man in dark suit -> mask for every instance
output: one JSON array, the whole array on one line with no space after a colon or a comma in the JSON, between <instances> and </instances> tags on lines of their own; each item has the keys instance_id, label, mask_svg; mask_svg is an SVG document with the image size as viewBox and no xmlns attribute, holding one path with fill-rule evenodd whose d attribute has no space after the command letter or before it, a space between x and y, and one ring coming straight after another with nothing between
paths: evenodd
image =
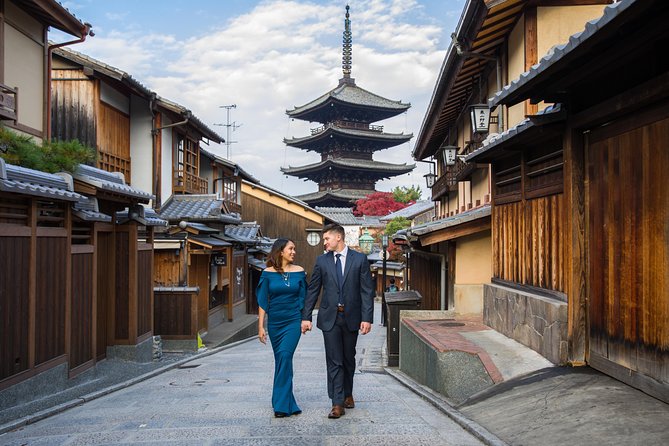
<instances>
[{"instance_id":1,"label":"man in dark suit","mask_svg":"<svg viewBox=\"0 0 669 446\"><path fill-rule=\"evenodd\" d=\"M370 332L372 326L375 292L367 257L363 254L348 248L345 243L345 235L343 227L339 225L329 225L324 228L323 235L324 246L326 253L318 257L311 276L302 316L302 333L312 329L312 312L322 290L322 297L317 318L317 327L323 331L326 357L328 394L333 403L328 418L338 418L345 414L345 408L355 408L353 396L353 380L356 362L355 357L358 332L364 335Z\"/></svg>"}]
</instances>

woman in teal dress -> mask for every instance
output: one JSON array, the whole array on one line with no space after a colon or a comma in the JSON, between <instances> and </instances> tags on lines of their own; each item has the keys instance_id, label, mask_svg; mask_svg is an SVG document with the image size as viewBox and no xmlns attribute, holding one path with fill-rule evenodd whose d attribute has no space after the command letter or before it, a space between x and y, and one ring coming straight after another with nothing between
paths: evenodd
<instances>
[{"instance_id":1,"label":"woman in teal dress","mask_svg":"<svg viewBox=\"0 0 669 446\"><path fill-rule=\"evenodd\" d=\"M275 417L284 417L301 413L293 394L293 358L301 333L301 312L306 292L306 274L303 268L293 264L295 253L295 243L288 239L280 238L273 245L267 260L267 268L262 272L256 292L259 310L258 338L265 345L268 333L273 348L275 364L272 402ZM264 327L265 314L267 317L267 333Z\"/></svg>"}]
</instances>

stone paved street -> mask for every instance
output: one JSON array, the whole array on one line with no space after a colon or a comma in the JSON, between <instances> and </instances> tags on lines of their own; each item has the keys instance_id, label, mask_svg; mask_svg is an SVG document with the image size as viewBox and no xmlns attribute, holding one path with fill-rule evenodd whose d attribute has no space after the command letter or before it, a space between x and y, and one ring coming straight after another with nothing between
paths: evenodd
<instances>
[{"instance_id":1,"label":"stone paved street","mask_svg":"<svg viewBox=\"0 0 669 446\"><path fill-rule=\"evenodd\" d=\"M191 362L133 386L0 436L0 444L5 445L177 444L242 445L372 445L381 444L404 445L477 445L481 443L440 411L385 373L381 367L381 349L385 341L384 329L375 323L371 334L359 337L359 371L356 375L355 392L357 406L340 419L331 421L327 416L330 406L326 390L325 363L321 333L317 329L302 338L295 356L295 395L303 411L301 415L283 419L274 419L271 404L271 388L273 365L271 347L262 345L254 339Z\"/></svg>"}]
</instances>

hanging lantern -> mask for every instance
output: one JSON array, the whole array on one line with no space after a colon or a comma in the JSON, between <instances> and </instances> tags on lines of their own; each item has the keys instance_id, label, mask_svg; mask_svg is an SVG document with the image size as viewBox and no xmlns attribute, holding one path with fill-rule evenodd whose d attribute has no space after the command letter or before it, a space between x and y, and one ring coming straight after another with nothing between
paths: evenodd
<instances>
[{"instance_id":1,"label":"hanging lantern","mask_svg":"<svg viewBox=\"0 0 669 446\"><path fill-rule=\"evenodd\" d=\"M471 120L471 128L473 133L489 133L490 115L490 109L487 104L476 104L471 106L471 110L470 114Z\"/></svg>"}]
</instances>

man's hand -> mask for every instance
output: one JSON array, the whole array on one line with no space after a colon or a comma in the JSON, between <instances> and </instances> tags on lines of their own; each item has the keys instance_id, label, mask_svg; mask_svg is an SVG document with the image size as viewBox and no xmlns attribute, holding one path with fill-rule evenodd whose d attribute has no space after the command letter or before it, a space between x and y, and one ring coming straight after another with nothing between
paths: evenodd
<instances>
[{"instance_id":1,"label":"man's hand","mask_svg":"<svg viewBox=\"0 0 669 446\"><path fill-rule=\"evenodd\" d=\"M303 320L301 324L301 330L302 334L304 334L308 331L311 331L312 329L312 323L311 321Z\"/></svg>"},{"instance_id":2,"label":"man's hand","mask_svg":"<svg viewBox=\"0 0 669 446\"><path fill-rule=\"evenodd\" d=\"M371 328L372 324L368 322L361 322L360 327L360 333L363 335L365 335L371 331Z\"/></svg>"}]
</instances>

